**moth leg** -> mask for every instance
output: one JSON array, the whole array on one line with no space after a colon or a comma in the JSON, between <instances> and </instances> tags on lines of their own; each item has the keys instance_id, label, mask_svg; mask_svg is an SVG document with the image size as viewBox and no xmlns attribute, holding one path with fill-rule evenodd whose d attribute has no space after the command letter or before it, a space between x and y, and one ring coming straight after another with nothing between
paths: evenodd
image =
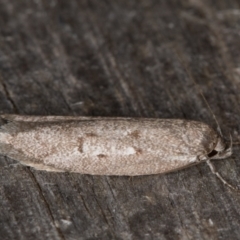
<instances>
[{"instance_id":1,"label":"moth leg","mask_svg":"<svg viewBox=\"0 0 240 240\"><path fill-rule=\"evenodd\" d=\"M236 187L235 187L229 183L223 178L222 177L216 170L214 165L210 162L210 160L209 158L206 162L208 165L212 173L217 176L218 179L222 181L222 183L232 189L232 190L240 192L240 189Z\"/></svg>"}]
</instances>

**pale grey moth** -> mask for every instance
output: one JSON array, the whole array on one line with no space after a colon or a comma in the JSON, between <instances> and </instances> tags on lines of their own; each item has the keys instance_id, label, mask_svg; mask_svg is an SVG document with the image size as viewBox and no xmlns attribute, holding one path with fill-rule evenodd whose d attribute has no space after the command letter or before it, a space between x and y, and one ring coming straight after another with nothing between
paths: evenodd
<instances>
[{"instance_id":1,"label":"pale grey moth","mask_svg":"<svg viewBox=\"0 0 240 240\"><path fill-rule=\"evenodd\" d=\"M178 119L124 118L57 116L32 116L10 115L0 115L4 122L0 129L0 153L21 162L22 164L33 167L38 170L55 171L65 171L83 173L81 174L131 176L165 173L178 170L201 162L206 161L210 167L213 173L217 175L223 182L232 188L215 170L213 166L210 162L211 159L222 159L231 156L232 152L232 145L228 146L224 141L221 136L208 125L197 121Z\"/></svg>"}]
</instances>

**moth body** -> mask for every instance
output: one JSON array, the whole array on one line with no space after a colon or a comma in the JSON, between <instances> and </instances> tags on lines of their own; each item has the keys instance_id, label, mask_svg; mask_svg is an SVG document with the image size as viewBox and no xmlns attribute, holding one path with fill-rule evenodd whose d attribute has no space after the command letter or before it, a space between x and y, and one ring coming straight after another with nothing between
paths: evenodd
<instances>
[{"instance_id":1,"label":"moth body","mask_svg":"<svg viewBox=\"0 0 240 240\"><path fill-rule=\"evenodd\" d=\"M2 115L1 118L7 121L0 127L0 153L19 161L23 164L33 167L40 170L78 172L83 174L104 175L126 175L131 176L164 173L177 170L209 159L226 158L231 155L231 148L227 148L224 142L218 134L210 127L204 123L195 121L176 119L121 118L49 116L45 117L12 115Z\"/></svg>"}]
</instances>

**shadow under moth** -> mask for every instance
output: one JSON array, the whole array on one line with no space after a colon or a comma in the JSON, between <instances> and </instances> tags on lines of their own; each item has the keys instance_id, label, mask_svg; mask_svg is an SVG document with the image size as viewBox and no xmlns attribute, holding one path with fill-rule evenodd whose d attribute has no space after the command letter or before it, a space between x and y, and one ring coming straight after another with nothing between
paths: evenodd
<instances>
[{"instance_id":1,"label":"shadow under moth","mask_svg":"<svg viewBox=\"0 0 240 240\"><path fill-rule=\"evenodd\" d=\"M101 117L52 116L32 116L10 115L0 115L3 123L0 129L0 153L4 155L19 161L25 165L33 167L38 170L78 172L84 174L130 176L156 174L171 172L205 161L207 162L211 170L223 183L236 190L236 188L227 183L216 171L210 160L213 159L222 159L231 156L232 150L232 146L227 146L221 136L208 125L197 121L177 119L125 118Z\"/></svg>"}]
</instances>

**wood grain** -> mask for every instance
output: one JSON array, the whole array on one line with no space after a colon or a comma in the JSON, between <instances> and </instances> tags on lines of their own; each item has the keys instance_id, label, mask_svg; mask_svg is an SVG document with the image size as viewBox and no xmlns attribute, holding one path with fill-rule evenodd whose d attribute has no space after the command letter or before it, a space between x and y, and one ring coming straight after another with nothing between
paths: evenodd
<instances>
[{"instance_id":1,"label":"wood grain","mask_svg":"<svg viewBox=\"0 0 240 240\"><path fill-rule=\"evenodd\" d=\"M236 0L202 1L195 0L173 1L153 1L141 0L103 1L68 0L10 1L0 0L0 113L40 115L112 116L135 117L183 118L203 121L216 128L216 124L200 93L202 91L216 116L227 139L230 133L235 143L239 141L240 103L240 51L239 23L240 19L240 2ZM212 175L208 167L202 164L170 174L135 177L110 177L63 173L51 173L41 172L18 164L14 160L1 156L0 163L0 239L182 239L240 239L240 194L230 190ZM240 181L239 145L235 145L231 159L215 162L216 169L233 185L238 185Z\"/></svg>"}]
</instances>

